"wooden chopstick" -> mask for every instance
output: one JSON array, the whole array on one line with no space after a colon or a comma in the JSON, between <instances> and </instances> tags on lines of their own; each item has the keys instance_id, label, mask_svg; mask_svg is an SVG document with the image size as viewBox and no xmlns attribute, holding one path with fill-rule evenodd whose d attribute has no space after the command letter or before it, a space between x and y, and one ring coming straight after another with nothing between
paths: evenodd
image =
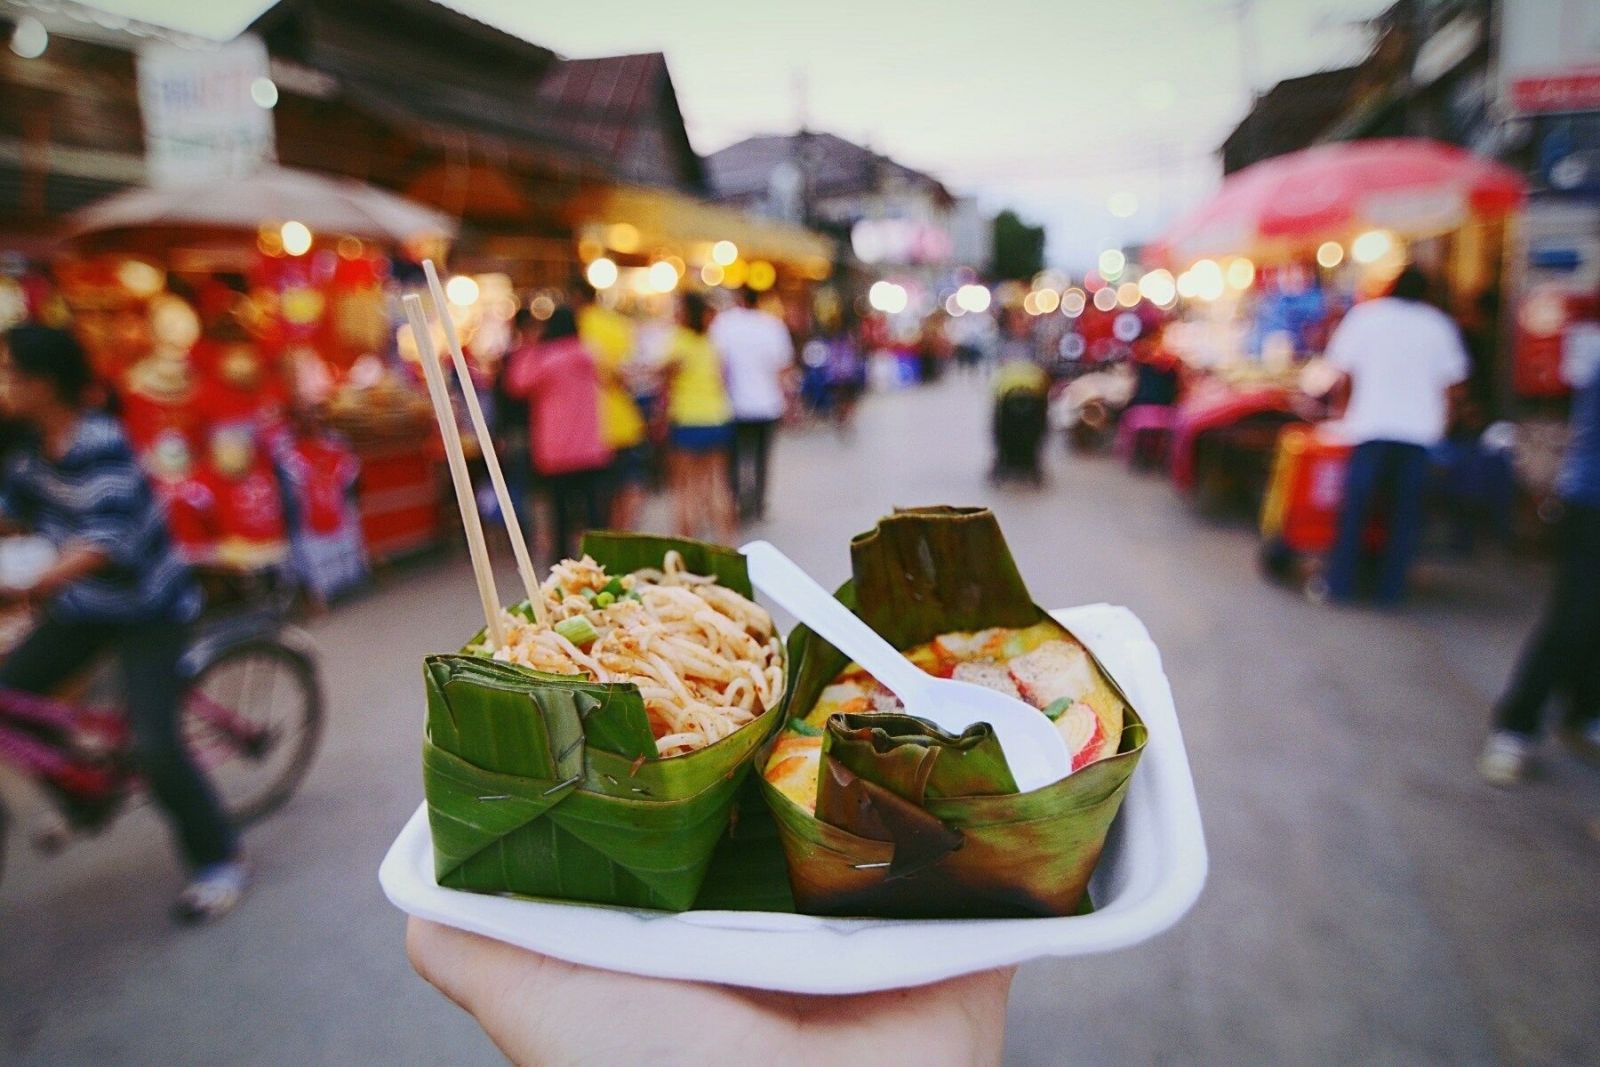
<instances>
[{"instance_id":1,"label":"wooden chopstick","mask_svg":"<svg viewBox=\"0 0 1600 1067\"><path fill-rule=\"evenodd\" d=\"M421 297L415 294L405 294L403 302L442 437L486 622L486 632L495 651L504 646L504 631L499 598L490 566L489 556L467 468L460 435L433 342Z\"/></svg>"},{"instance_id":2,"label":"wooden chopstick","mask_svg":"<svg viewBox=\"0 0 1600 1067\"><path fill-rule=\"evenodd\" d=\"M424 259L422 263L437 314L440 319L462 393L498 503L525 592L536 623L546 623L546 611L537 573L507 487L492 439L481 408L454 322L449 313L446 295L432 259Z\"/></svg>"}]
</instances>

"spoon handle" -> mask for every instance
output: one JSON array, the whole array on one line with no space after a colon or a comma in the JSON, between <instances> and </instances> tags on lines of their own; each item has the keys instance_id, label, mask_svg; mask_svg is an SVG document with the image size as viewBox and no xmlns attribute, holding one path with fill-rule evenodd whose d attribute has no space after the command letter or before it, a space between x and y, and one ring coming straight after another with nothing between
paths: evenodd
<instances>
[{"instance_id":1,"label":"spoon handle","mask_svg":"<svg viewBox=\"0 0 1600 1067\"><path fill-rule=\"evenodd\" d=\"M774 546L764 541L755 541L742 546L752 584L829 643L847 655L909 705L913 694L924 690L929 677Z\"/></svg>"}]
</instances>

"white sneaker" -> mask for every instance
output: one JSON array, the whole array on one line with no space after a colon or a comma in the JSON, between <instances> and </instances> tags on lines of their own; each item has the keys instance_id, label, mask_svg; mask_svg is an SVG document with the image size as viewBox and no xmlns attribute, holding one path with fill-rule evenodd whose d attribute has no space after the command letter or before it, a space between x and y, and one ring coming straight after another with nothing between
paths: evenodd
<instances>
[{"instance_id":1,"label":"white sneaker","mask_svg":"<svg viewBox=\"0 0 1600 1067\"><path fill-rule=\"evenodd\" d=\"M1479 758L1478 771L1485 781L1497 786L1510 786L1518 784L1524 779L1531 760L1533 746L1528 738L1517 733L1500 730L1490 735Z\"/></svg>"},{"instance_id":2,"label":"white sneaker","mask_svg":"<svg viewBox=\"0 0 1600 1067\"><path fill-rule=\"evenodd\" d=\"M232 911L242 899L249 885L250 873L248 863L241 857L199 869L181 894L173 908L174 918L179 922L194 925L215 921Z\"/></svg>"}]
</instances>

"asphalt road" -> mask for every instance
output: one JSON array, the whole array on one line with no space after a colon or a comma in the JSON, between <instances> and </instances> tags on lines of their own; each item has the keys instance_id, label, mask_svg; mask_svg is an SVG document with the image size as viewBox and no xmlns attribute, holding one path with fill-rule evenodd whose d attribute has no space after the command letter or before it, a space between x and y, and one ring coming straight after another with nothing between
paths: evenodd
<instances>
[{"instance_id":1,"label":"asphalt road","mask_svg":"<svg viewBox=\"0 0 1600 1067\"><path fill-rule=\"evenodd\" d=\"M845 576L847 539L895 504L987 502L995 507L1039 601L1055 606L1104 600L1133 607L1163 649L1200 791L1212 864L1208 890L1176 930L1131 952L1023 967L1011 1003L1008 1064L1600 1064L1600 910L1600 775L1552 751L1537 782L1509 794L1479 784L1472 765L1490 703L1536 610L1545 575L1536 565L1497 557L1428 567L1414 605L1392 615L1317 608L1256 578L1250 530L1200 519L1162 480L1053 451L1048 488L993 490L986 485L985 402L977 383L949 383L931 391L870 399L850 440L821 429L788 434L778 446L771 520L749 531L774 540L829 583ZM476 596L459 556L388 575L375 592L310 624L326 671L331 726L315 770L289 809L248 836L260 883L240 912L208 930L176 930L165 915L179 879L160 825L148 810L46 862L13 842L0 900L0 1061L15 1064L418 1064L499 1062L476 1026L413 975L402 953L402 919L381 896L374 873L387 844L419 801L419 658L472 630Z\"/></svg>"}]
</instances>

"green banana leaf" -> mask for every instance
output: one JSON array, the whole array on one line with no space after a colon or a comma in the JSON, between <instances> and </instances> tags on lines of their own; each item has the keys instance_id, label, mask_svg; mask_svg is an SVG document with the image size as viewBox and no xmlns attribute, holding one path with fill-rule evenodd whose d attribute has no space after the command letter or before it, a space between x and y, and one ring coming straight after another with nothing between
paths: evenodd
<instances>
[{"instance_id":1,"label":"green banana leaf","mask_svg":"<svg viewBox=\"0 0 1600 1067\"><path fill-rule=\"evenodd\" d=\"M957 737L904 714L834 715L826 725L816 814L806 812L761 778L759 784L776 820L797 908L802 912L904 918L1069 915L1086 908L1088 883L1145 742L1145 726L1129 705L1118 752L1044 788L1019 795L992 731L981 723ZM836 596L897 647L906 648L951 631L1028 626L1046 617L1032 602L993 515L985 509L928 508L898 512L851 542L853 577ZM789 717L803 718L848 659L803 626L789 640Z\"/></svg>"},{"instance_id":2,"label":"green banana leaf","mask_svg":"<svg viewBox=\"0 0 1600 1067\"><path fill-rule=\"evenodd\" d=\"M734 734L691 754L660 758L637 687L543 673L469 654L440 654L424 659L427 717L423 756L424 780L438 884L451 888L673 910L692 907L726 832L757 751L782 721L782 702ZM586 537L583 549L615 575L661 565L665 552L676 548L694 573L710 574L746 596L752 593L743 558L739 553L700 542L597 532Z\"/></svg>"}]
</instances>

